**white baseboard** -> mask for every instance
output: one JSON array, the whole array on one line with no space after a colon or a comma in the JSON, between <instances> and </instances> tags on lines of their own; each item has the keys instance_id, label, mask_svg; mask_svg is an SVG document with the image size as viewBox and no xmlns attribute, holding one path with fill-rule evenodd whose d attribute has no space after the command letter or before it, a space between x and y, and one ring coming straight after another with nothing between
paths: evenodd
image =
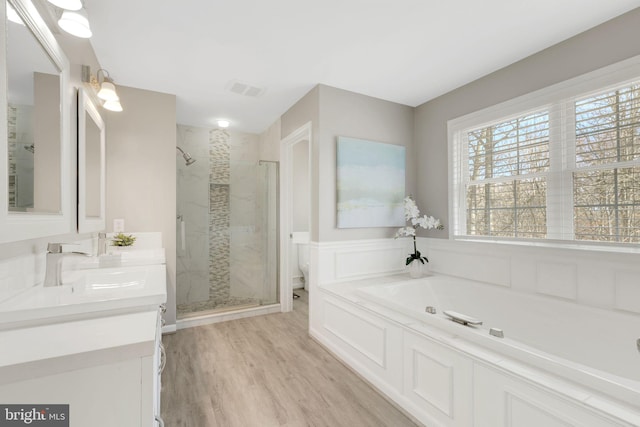
<instances>
[{"instance_id":1,"label":"white baseboard","mask_svg":"<svg viewBox=\"0 0 640 427\"><path fill-rule=\"evenodd\" d=\"M183 319L178 320L176 325L178 330L193 327L210 324L249 317L282 312L280 304L266 305L268 306L255 307L233 311L218 313L207 314L200 316Z\"/></svg>"},{"instance_id":2,"label":"white baseboard","mask_svg":"<svg viewBox=\"0 0 640 427\"><path fill-rule=\"evenodd\" d=\"M166 325L162 327L162 334L172 334L176 332L177 331L177 327L176 324L169 324L171 325Z\"/></svg>"}]
</instances>

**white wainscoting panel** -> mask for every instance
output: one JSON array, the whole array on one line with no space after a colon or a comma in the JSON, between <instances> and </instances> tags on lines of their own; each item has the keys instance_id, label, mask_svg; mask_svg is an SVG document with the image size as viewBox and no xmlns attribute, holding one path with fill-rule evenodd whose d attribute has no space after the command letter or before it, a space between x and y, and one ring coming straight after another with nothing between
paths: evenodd
<instances>
[{"instance_id":1,"label":"white wainscoting panel","mask_svg":"<svg viewBox=\"0 0 640 427\"><path fill-rule=\"evenodd\" d=\"M508 286L515 291L540 294L572 300L580 304L608 309L624 310L640 314L640 254L631 249L625 252L578 247L536 246L516 244L425 238L418 238L418 248L429 256L431 270L438 273L451 275L503 286Z\"/></svg>"},{"instance_id":2,"label":"white wainscoting panel","mask_svg":"<svg viewBox=\"0 0 640 427\"><path fill-rule=\"evenodd\" d=\"M386 367L385 349L386 347L386 332L384 326L377 322L354 313L349 307L342 306L337 302L333 302L326 300L324 307L324 328L349 345L376 364L382 368Z\"/></svg>"},{"instance_id":3,"label":"white wainscoting panel","mask_svg":"<svg viewBox=\"0 0 640 427\"><path fill-rule=\"evenodd\" d=\"M536 277L536 291L542 294L574 300L577 298L577 269L575 264L543 261L537 262Z\"/></svg>"},{"instance_id":4,"label":"white wainscoting panel","mask_svg":"<svg viewBox=\"0 0 640 427\"><path fill-rule=\"evenodd\" d=\"M389 272L398 272L402 270L402 261L406 258L405 247L383 247L379 248L373 248L350 250L343 250L334 252L335 260L336 280L347 280L361 277L364 275L378 275L389 274Z\"/></svg>"},{"instance_id":5,"label":"white wainscoting panel","mask_svg":"<svg viewBox=\"0 0 640 427\"><path fill-rule=\"evenodd\" d=\"M619 271L615 275L615 306L616 308L633 312L640 313L640 276L637 272Z\"/></svg>"},{"instance_id":6,"label":"white wainscoting panel","mask_svg":"<svg viewBox=\"0 0 640 427\"><path fill-rule=\"evenodd\" d=\"M425 420L430 419L444 426L461 427L472 425L472 398L471 394L472 386L472 361L449 349L433 341L412 333L404 332L404 394L414 406L416 411L423 414L420 418Z\"/></svg>"},{"instance_id":7,"label":"white wainscoting panel","mask_svg":"<svg viewBox=\"0 0 640 427\"><path fill-rule=\"evenodd\" d=\"M361 279L399 273L405 271L405 259L412 250L410 239L372 239L365 240L317 243L318 277L318 283L322 284L356 280Z\"/></svg>"},{"instance_id":8,"label":"white wainscoting panel","mask_svg":"<svg viewBox=\"0 0 640 427\"><path fill-rule=\"evenodd\" d=\"M488 255L485 253L466 253L457 251L443 250L439 250L435 256L429 256L431 271L444 273L478 281L509 287L511 283L510 274L510 261L508 256L500 256Z\"/></svg>"},{"instance_id":9,"label":"white wainscoting panel","mask_svg":"<svg viewBox=\"0 0 640 427\"><path fill-rule=\"evenodd\" d=\"M437 409L447 416L452 418L453 406L453 368L450 361L440 360L434 357L414 348L412 352L413 357L412 366L413 372L410 381L412 392Z\"/></svg>"},{"instance_id":10,"label":"white wainscoting panel","mask_svg":"<svg viewBox=\"0 0 640 427\"><path fill-rule=\"evenodd\" d=\"M473 374L474 394L473 399L474 425L492 427L619 427L628 425L612 421L607 418L572 401L551 393L515 376L505 375L485 366L475 363Z\"/></svg>"},{"instance_id":11,"label":"white wainscoting panel","mask_svg":"<svg viewBox=\"0 0 640 427\"><path fill-rule=\"evenodd\" d=\"M524 400L518 396L510 393L506 393L507 402L506 407L507 426L512 427L522 426L523 427L527 426L562 427L569 427L576 426L571 421L559 415L545 411L543 406L538 402L534 403L530 401Z\"/></svg>"}]
</instances>

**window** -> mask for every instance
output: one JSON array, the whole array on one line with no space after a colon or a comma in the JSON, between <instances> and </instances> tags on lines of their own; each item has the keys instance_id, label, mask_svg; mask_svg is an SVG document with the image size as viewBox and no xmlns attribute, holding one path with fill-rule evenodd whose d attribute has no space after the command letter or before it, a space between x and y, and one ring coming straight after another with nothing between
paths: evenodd
<instances>
[{"instance_id":1,"label":"window","mask_svg":"<svg viewBox=\"0 0 640 427\"><path fill-rule=\"evenodd\" d=\"M635 84L615 90L605 92L579 100L575 104L575 112L576 170L573 174L574 212L575 239L635 243L640 243L640 169L638 165L640 157L640 84Z\"/></svg>"},{"instance_id":2,"label":"window","mask_svg":"<svg viewBox=\"0 0 640 427\"><path fill-rule=\"evenodd\" d=\"M493 239L529 239L587 241L640 244L640 79L609 88L604 82L611 79L611 72L593 78L583 77L539 92L450 122L450 142L453 155L452 176L453 235L458 237ZM640 75L640 58L637 66L636 76Z\"/></svg>"},{"instance_id":3,"label":"window","mask_svg":"<svg viewBox=\"0 0 640 427\"><path fill-rule=\"evenodd\" d=\"M549 111L542 111L469 131L467 135L469 177L466 191L467 197L467 231L468 235L544 238L546 234L546 173L549 169Z\"/></svg>"}]
</instances>

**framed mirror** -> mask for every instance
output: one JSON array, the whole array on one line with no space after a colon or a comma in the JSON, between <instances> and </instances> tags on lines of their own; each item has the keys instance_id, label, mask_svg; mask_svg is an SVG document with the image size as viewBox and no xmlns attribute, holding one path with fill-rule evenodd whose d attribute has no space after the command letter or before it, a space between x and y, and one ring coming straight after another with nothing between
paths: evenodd
<instances>
[{"instance_id":1,"label":"framed mirror","mask_svg":"<svg viewBox=\"0 0 640 427\"><path fill-rule=\"evenodd\" d=\"M69 78L69 63L60 46L30 0L5 0L1 18L3 29L0 33L0 84L4 104L0 110L0 243L68 233L72 230L72 213L70 179L70 98L67 90Z\"/></svg>"},{"instance_id":2,"label":"framed mirror","mask_svg":"<svg viewBox=\"0 0 640 427\"><path fill-rule=\"evenodd\" d=\"M104 230L106 225L105 214L105 181L106 177L105 166L105 124L94 101L90 97L88 92L80 88L78 92L78 233L101 231Z\"/></svg>"}]
</instances>

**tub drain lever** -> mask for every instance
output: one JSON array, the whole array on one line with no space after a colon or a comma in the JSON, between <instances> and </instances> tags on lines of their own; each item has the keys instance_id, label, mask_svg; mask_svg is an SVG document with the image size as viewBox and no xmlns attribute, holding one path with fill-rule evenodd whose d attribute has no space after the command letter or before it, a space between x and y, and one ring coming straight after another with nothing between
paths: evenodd
<instances>
[{"instance_id":1,"label":"tub drain lever","mask_svg":"<svg viewBox=\"0 0 640 427\"><path fill-rule=\"evenodd\" d=\"M448 317L455 322L465 325L482 325L483 322L481 320L453 311L448 310L443 312Z\"/></svg>"},{"instance_id":2,"label":"tub drain lever","mask_svg":"<svg viewBox=\"0 0 640 427\"><path fill-rule=\"evenodd\" d=\"M437 312L436 308L432 306L427 306L424 311L430 314L436 314Z\"/></svg>"}]
</instances>

